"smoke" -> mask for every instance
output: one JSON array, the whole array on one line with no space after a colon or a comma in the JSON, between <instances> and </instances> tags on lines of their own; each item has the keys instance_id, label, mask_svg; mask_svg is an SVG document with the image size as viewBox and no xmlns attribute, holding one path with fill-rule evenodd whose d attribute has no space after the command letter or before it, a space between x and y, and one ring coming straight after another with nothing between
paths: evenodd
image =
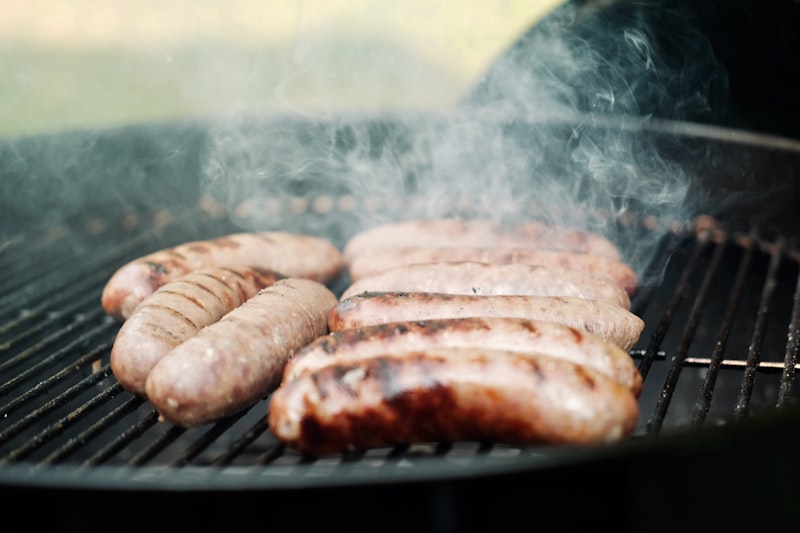
<instances>
[{"instance_id":1,"label":"smoke","mask_svg":"<svg viewBox=\"0 0 800 533\"><path fill-rule=\"evenodd\" d=\"M677 138L656 133L663 121L711 122L726 98L727 79L706 38L693 25L692 15L676 2L616 2L598 9L590 4L576 2L563 5L520 38L481 78L456 108L434 113L322 114L287 115L266 120L240 115L219 122L211 132L203 166L204 190L228 207L234 222L246 229L284 228L345 238L363 227L394 220L418 217L456 216L537 219L602 232L617 242L632 265L642 273L656 242L674 222L686 223L694 210L691 171L664 154L696 149ZM661 228L630 241L617 222L628 212L658 220Z\"/></svg>"}]
</instances>

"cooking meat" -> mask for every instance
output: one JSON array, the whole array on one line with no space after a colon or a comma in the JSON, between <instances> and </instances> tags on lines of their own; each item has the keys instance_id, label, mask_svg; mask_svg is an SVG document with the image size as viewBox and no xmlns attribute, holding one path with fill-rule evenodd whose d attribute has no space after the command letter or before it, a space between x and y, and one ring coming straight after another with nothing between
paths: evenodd
<instances>
[{"instance_id":1,"label":"cooking meat","mask_svg":"<svg viewBox=\"0 0 800 533\"><path fill-rule=\"evenodd\" d=\"M339 250L326 240L308 235L278 232L232 234L210 240L189 242L170 248L157 251L136 259L120 267L111 277L104 288L101 299L102 306L108 314L118 320L125 320L140 302L164 284L192 271L207 267L254 268L273 270L287 277L305 278L326 283L338 276L343 267L343 259Z\"/></svg>"},{"instance_id":2,"label":"cooking meat","mask_svg":"<svg viewBox=\"0 0 800 533\"><path fill-rule=\"evenodd\" d=\"M492 348L524 353L535 353L567 360L590 367L627 387L638 397L642 388L642 377L628 352L592 333L559 323L508 317L467 317L462 318L421 320L389 323L339 331L320 337L302 349L288 362L284 372L283 384L332 363L348 364L376 356L441 347L476 348Z\"/></svg>"},{"instance_id":3,"label":"cooking meat","mask_svg":"<svg viewBox=\"0 0 800 533\"><path fill-rule=\"evenodd\" d=\"M140 303L121 327L114 341L110 356L111 367L115 376L125 389L142 396L145 391L145 381L152 368L165 354L196 333L202 328L219 320L223 315L239 306L263 289L283 277L275 272L250 269L230 269L221 267L202 269L192 272L162 286Z\"/></svg>"},{"instance_id":4,"label":"cooking meat","mask_svg":"<svg viewBox=\"0 0 800 533\"><path fill-rule=\"evenodd\" d=\"M342 294L342 299L364 292L432 292L452 294L565 296L601 300L630 309L630 298L627 292L612 280L573 269L523 264L495 264L463 261L442 263L422 263L399 266L353 282Z\"/></svg>"},{"instance_id":5,"label":"cooking meat","mask_svg":"<svg viewBox=\"0 0 800 533\"><path fill-rule=\"evenodd\" d=\"M593 333L616 344L625 350L630 350L638 340L645 325L641 318L620 306L597 300L569 297L517 295L498 295L486 296L415 292L376 292L360 294L341 300L330 311L328 323L331 332L391 322L426 320L437 318L486 317L506 316L557 322Z\"/></svg>"},{"instance_id":6,"label":"cooking meat","mask_svg":"<svg viewBox=\"0 0 800 533\"><path fill-rule=\"evenodd\" d=\"M338 299L325 285L309 279L289 278L276 281L213 324L201 330L165 355L152 369L145 385L146 395L163 419L183 427L197 426L234 414L257 401L279 383L286 362L296 351L327 332L326 317Z\"/></svg>"},{"instance_id":7,"label":"cooking meat","mask_svg":"<svg viewBox=\"0 0 800 533\"><path fill-rule=\"evenodd\" d=\"M302 376L278 388L271 397L268 418L270 429L281 441L304 452L317 455L409 443L439 441L490 441L514 445L557 444L594 444L615 442L629 435L635 427L639 414L637 401L629 389L593 369L558 358L483 348L457 348L449 347L380 356L349 364L332 364Z\"/></svg>"},{"instance_id":8,"label":"cooking meat","mask_svg":"<svg viewBox=\"0 0 800 533\"><path fill-rule=\"evenodd\" d=\"M349 266L349 275L352 282L398 266L419 263L432 263L464 261L500 264L527 264L576 269L612 279L632 296L636 292L638 284L638 276L629 265L624 262L600 255L558 250L518 248L461 246L409 246L378 249L372 252L365 252L353 258Z\"/></svg>"},{"instance_id":9,"label":"cooking meat","mask_svg":"<svg viewBox=\"0 0 800 533\"><path fill-rule=\"evenodd\" d=\"M533 221L511 224L503 224L498 221L483 219L464 220L455 218L410 220L376 226L357 233L346 243L343 254L347 266L359 255L390 247L425 246L461 246L538 248L563 250L601 255L617 260L621 258L620 250L609 240L599 233L564 227Z\"/></svg>"}]
</instances>

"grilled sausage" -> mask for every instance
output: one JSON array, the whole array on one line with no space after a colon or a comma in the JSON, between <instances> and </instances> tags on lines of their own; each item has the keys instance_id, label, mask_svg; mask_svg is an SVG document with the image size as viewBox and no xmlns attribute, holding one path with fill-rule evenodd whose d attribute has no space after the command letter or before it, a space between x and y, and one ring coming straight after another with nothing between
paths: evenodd
<instances>
[{"instance_id":1,"label":"grilled sausage","mask_svg":"<svg viewBox=\"0 0 800 533\"><path fill-rule=\"evenodd\" d=\"M490 441L514 445L565 444L590 445L619 441L633 432L639 416L638 404L630 390L592 369L553 357L479 348L454 348L450 347L376 357L353 364L331 365L305 375L278 388L270 399L268 422L273 433L283 442L304 452L319 455L349 450L434 441Z\"/></svg>"},{"instance_id":2,"label":"grilled sausage","mask_svg":"<svg viewBox=\"0 0 800 533\"><path fill-rule=\"evenodd\" d=\"M622 257L619 249L609 240L598 233L552 225L537 221L531 221L509 225L486 219L463 220L455 218L444 218L427 220L410 220L376 226L357 233L346 243L343 253L344 261L348 266L355 257L364 253L391 247L420 246L464 246L538 248L565 250L606 256L618 260Z\"/></svg>"},{"instance_id":3,"label":"grilled sausage","mask_svg":"<svg viewBox=\"0 0 800 533\"><path fill-rule=\"evenodd\" d=\"M342 293L341 300L363 292L434 292L452 294L497 295L529 295L578 297L606 301L629 310L631 302L628 293L612 280L573 269L522 264L495 264L464 261L460 262L412 264L396 267L354 282Z\"/></svg>"},{"instance_id":4,"label":"grilled sausage","mask_svg":"<svg viewBox=\"0 0 800 533\"><path fill-rule=\"evenodd\" d=\"M145 381L152 368L165 354L196 333L202 328L217 321L224 315L282 277L275 272L245 269L209 268L194 271L164 285L140 303L120 328L111 350L110 361L113 373L123 387L133 393L143 395L145 391Z\"/></svg>"},{"instance_id":5,"label":"grilled sausage","mask_svg":"<svg viewBox=\"0 0 800 533\"><path fill-rule=\"evenodd\" d=\"M331 363L347 364L379 355L441 347L478 348L492 348L524 353L536 353L567 360L590 367L627 387L638 397L642 388L642 378L630 355L618 346L591 333L559 323L507 317L468 317L464 318L440 319L387 323L336 332L320 337L299 351L285 366L283 384Z\"/></svg>"},{"instance_id":6,"label":"grilled sausage","mask_svg":"<svg viewBox=\"0 0 800 533\"><path fill-rule=\"evenodd\" d=\"M626 262L599 255L558 250L515 248L460 246L440 246L436 247L410 246L381 249L370 252L365 252L353 258L349 266L349 275L352 282L398 266L419 263L432 263L466 261L499 264L524 264L550 266L580 270L612 279L632 296L636 292L638 285L638 276Z\"/></svg>"},{"instance_id":7,"label":"grilled sausage","mask_svg":"<svg viewBox=\"0 0 800 533\"><path fill-rule=\"evenodd\" d=\"M165 355L152 369L146 381L145 393L163 419L184 427L201 425L236 413L260 399L279 383L286 361L299 349L318 337L327 333L326 316L337 300L334 294L324 285L313 280L290 278L279 280L224 316L217 322L201 330Z\"/></svg>"},{"instance_id":8,"label":"grilled sausage","mask_svg":"<svg viewBox=\"0 0 800 533\"><path fill-rule=\"evenodd\" d=\"M213 266L235 268L246 267L272 270L288 277L306 278L325 283L334 279L343 269L343 260L340 251L326 240L312 236L280 232L264 232L260 233L236 233L210 240L189 242L140 257L120 267L111 277L104 288L101 298L102 307L111 316L118 320L124 320L142 300L164 284L192 271Z\"/></svg>"},{"instance_id":9,"label":"grilled sausage","mask_svg":"<svg viewBox=\"0 0 800 533\"><path fill-rule=\"evenodd\" d=\"M644 326L643 319L619 306L596 300L568 297L513 295L502 295L486 296L431 293L376 292L364 293L339 301L329 314L328 323L331 332L391 322L425 320L436 318L455 318L475 316L490 317L505 316L557 322L593 333L616 344L625 350L630 350L638 340Z\"/></svg>"}]
</instances>

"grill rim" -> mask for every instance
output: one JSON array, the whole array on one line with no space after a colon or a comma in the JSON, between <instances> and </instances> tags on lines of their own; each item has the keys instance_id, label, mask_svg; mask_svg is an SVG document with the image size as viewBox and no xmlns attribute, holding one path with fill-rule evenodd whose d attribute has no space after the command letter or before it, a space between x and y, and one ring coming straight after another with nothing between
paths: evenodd
<instances>
[{"instance_id":1,"label":"grill rim","mask_svg":"<svg viewBox=\"0 0 800 533\"><path fill-rule=\"evenodd\" d=\"M771 436L791 442L800 442L800 405L793 404L758 416L735 420L720 426L686 427L674 428L657 436L637 436L615 444L573 448L565 447L550 449L544 455L530 454L509 458L474 455L467 466L457 461L444 461L436 457L418 457L415 464L407 470L370 467L361 462L353 462L347 475L321 476L307 471L305 475L268 475L270 466L230 466L220 467L198 466L94 466L56 465L40 466L22 463L3 465L0 469L0 487L19 488L187 492L266 490L273 491L358 487L362 488L421 483L435 483L442 484L498 478L511 475L526 477L569 468L620 464L634 467L652 461L710 461L719 452L743 454L742 467L747 456L764 450L754 449L751 445ZM791 458L778 456L772 459L785 463L787 475L799 468ZM767 455L758 455L758 459L767 459Z\"/></svg>"}]
</instances>

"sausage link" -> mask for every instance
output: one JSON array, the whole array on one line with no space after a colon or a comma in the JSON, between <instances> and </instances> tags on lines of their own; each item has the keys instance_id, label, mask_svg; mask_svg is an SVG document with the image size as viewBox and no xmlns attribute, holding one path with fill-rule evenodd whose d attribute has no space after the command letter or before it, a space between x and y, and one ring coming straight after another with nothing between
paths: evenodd
<instances>
[{"instance_id":1,"label":"sausage link","mask_svg":"<svg viewBox=\"0 0 800 533\"><path fill-rule=\"evenodd\" d=\"M559 323L507 317L468 317L459 318L396 322L334 332L319 338L300 350L286 365L283 384L332 363L347 364L378 355L443 347L476 348L492 348L524 353L535 353L567 360L590 367L627 387L638 397L642 389L642 377L628 352L592 333Z\"/></svg>"},{"instance_id":2,"label":"sausage link","mask_svg":"<svg viewBox=\"0 0 800 533\"><path fill-rule=\"evenodd\" d=\"M343 270L343 260L340 252L330 242L313 236L280 232L261 232L232 234L210 240L189 242L140 257L120 267L111 277L105 286L101 298L101 304L108 314L118 320L125 320L137 305L159 287L181 276L198 269L210 267L240 268L245 267L272 270L288 277L306 278L325 283L334 279Z\"/></svg>"},{"instance_id":3,"label":"sausage link","mask_svg":"<svg viewBox=\"0 0 800 533\"><path fill-rule=\"evenodd\" d=\"M478 348L439 348L372 358L352 364L331 365L305 375L278 388L270 399L268 422L273 433L283 442L304 452L319 455L349 450L434 441L490 441L513 445L569 444L586 445L616 442L631 434L639 417L638 404L630 390L590 368L552 357Z\"/></svg>"},{"instance_id":4,"label":"sausage link","mask_svg":"<svg viewBox=\"0 0 800 533\"><path fill-rule=\"evenodd\" d=\"M419 246L464 246L538 248L565 250L606 256L618 260L622 257L620 251L610 240L598 233L548 224L538 221L531 221L513 224L503 224L498 221L483 219L464 220L456 218L443 218L426 220L410 220L384 224L363 230L351 237L344 247L343 256L347 266L357 255L390 247Z\"/></svg>"},{"instance_id":5,"label":"sausage link","mask_svg":"<svg viewBox=\"0 0 800 533\"><path fill-rule=\"evenodd\" d=\"M644 321L633 313L619 306L596 300L568 297L516 295L499 295L485 296L432 293L378 292L364 293L339 301L329 314L328 323L331 332L390 322L425 320L437 318L486 317L506 316L557 322L593 333L616 344L626 351L631 349L638 340L644 327Z\"/></svg>"},{"instance_id":6,"label":"sausage link","mask_svg":"<svg viewBox=\"0 0 800 533\"><path fill-rule=\"evenodd\" d=\"M326 316L337 300L334 294L321 283L308 279L290 278L277 281L222 317L219 321L201 330L165 355L152 369L146 381L145 393L163 419L184 427L201 425L236 413L259 400L278 384L287 360L298 350L316 338L327 333Z\"/></svg>"},{"instance_id":7,"label":"sausage link","mask_svg":"<svg viewBox=\"0 0 800 533\"><path fill-rule=\"evenodd\" d=\"M465 261L498 264L524 264L566 268L583 271L612 279L632 296L638 288L638 274L625 262L600 255L558 250L515 248L460 246L441 246L435 247L409 246L380 249L370 252L366 252L354 257L349 266L349 276L352 281L371 276L398 266L419 263L435 263Z\"/></svg>"},{"instance_id":8,"label":"sausage link","mask_svg":"<svg viewBox=\"0 0 800 533\"><path fill-rule=\"evenodd\" d=\"M342 293L341 300L363 292L432 292L452 294L495 295L512 295L565 296L601 300L629 309L631 302L628 293L611 279L597 276L576 269L523 264L497 264L466 262L422 263L399 266L354 282Z\"/></svg>"},{"instance_id":9,"label":"sausage link","mask_svg":"<svg viewBox=\"0 0 800 533\"><path fill-rule=\"evenodd\" d=\"M219 320L223 315L239 306L264 288L284 277L275 272L245 269L209 268L194 271L164 285L140 303L120 328L111 350L110 361L113 373L123 387L133 393L143 395L147 376L152 368L165 354L196 333L202 328Z\"/></svg>"}]
</instances>

